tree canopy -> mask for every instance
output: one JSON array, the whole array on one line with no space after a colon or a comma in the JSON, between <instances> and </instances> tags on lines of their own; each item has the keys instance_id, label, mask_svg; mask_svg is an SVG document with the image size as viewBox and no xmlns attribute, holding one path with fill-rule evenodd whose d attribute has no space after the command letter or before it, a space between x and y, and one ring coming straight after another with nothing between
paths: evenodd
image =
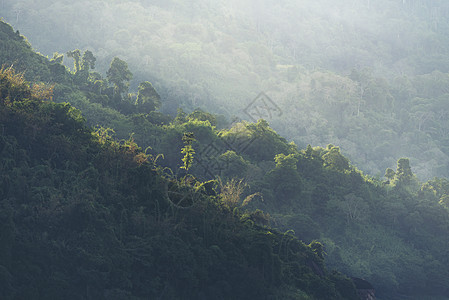
<instances>
[{"instance_id":1,"label":"tree canopy","mask_svg":"<svg viewBox=\"0 0 449 300\"><path fill-rule=\"evenodd\" d=\"M128 64L124 61L117 57L114 57L106 74L108 81L114 85L114 92L118 95L122 95L128 92L129 85L129 81L132 79L133 75L129 69Z\"/></svg>"},{"instance_id":2,"label":"tree canopy","mask_svg":"<svg viewBox=\"0 0 449 300\"><path fill-rule=\"evenodd\" d=\"M406 148L429 158L444 168L445 94L446 74L442 72L389 78L390 87L374 72L367 71L358 79L321 70L302 71L294 66L278 67L285 81L277 82L290 97L278 97L289 103L282 116L290 114L293 127L281 126L288 134L289 140L278 133L276 119L260 120L255 123L236 120L232 124L224 116L191 107L200 103L200 94L192 95L176 117L157 111L139 111L134 93L115 94L96 63L97 72L72 74L62 65L33 52L26 40L1 21L1 62L26 73L14 73L10 67L3 68L0 83L0 217L2 221L0 236L0 277L9 298L90 298L156 298L165 295L169 298L278 298L355 299L353 282L333 269L367 280L373 285L379 298L424 297L446 297L449 278L446 266L449 220L447 179L437 177L423 183L415 174L422 170L421 163L397 150ZM165 105L172 105L176 93L202 89L189 80L196 79L193 72L180 80L178 89L169 89L150 76ZM362 150L364 165L372 166L371 156L387 168L385 178L365 174L356 168L361 164L348 160L345 151L355 154ZM273 109L271 101L243 103L242 97L238 104L252 105L260 111ZM289 142L297 135L309 135L311 144ZM264 48L248 42L248 47L262 60ZM325 147L312 145L323 145L330 133L339 140ZM220 46L228 52L235 48L230 40ZM125 42L127 35L123 32L115 36ZM199 49L189 44L189 54ZM131 92L139 86L130 84Z\"/></svg>"}]
</instances>

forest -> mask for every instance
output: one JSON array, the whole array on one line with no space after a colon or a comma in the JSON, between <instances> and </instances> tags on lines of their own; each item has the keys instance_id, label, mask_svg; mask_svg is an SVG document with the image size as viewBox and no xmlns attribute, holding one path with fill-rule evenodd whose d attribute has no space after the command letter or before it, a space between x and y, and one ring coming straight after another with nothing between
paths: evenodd
<instances>
[{"instance_id":1,"label":"forest","mask_svg":"<svg viewBox=\"0 0 449 300\"><path fill-rule=\"evenodd\" d=\"M89 1L75 8L73 2L1 2L1 15L16 27L0 21L0 160L0 215L3 225L0 234L0 292L11 299L358 299L352 278L364 278L374 286L377 299L448 299L449 193L446 118L447 81L445 32L447 4L442 1L319 1L312 4L300 1L262 1L260 5L247 1L216 4L208 1L195 1L191 7L175 1ZM91 15L111 13L111 27ZM67 19L79 18L68 27L54 26L61 17ZM267 112L252 111L263 100ZM48 16L45 22L35 22L36 14ZM108 38L106 33L115 29L125 31ZM327 46L331 35L337 45ZM284 16L283 22L274 19L278 14ZM294 35L293 28L302 28Z\"/></svg>"},{"instance_id":2,"label":"forest","mask_svg":"<svg viewBox=\"0 0 449 300\"><path fill-rule=\"evenodd\" d=\"M336 144L362 170L373 176L383 177L385 168L393 166L399 157L409 157L419 178L425 181L435 176L448 177L449 156L447 91L449 66L448 20L449 4L443 0L318 0L314 1L292 0L277 1L267 0L222 1L198 0L191 1L125 0L103 1L99 0L59 1L3 0L0 4L0 15L28 38L36 50L51 58L56 51L63 53L77 49L92 51L97 58L97 69L105 74L112 59L117 56L129 63L134 75L130 85L134 91L142 81L149 80L164 100L161 111L172 114L180 107L189 112L198 108L233 119L250 120L243 110L261 92L265 92L277 105L283 113L271 117L270 124L280 134L304 149L308 144L324 147L328 144ZM63 63L72 69L72 61L66 58Z\"/></svg>"},{"instance_id":3,"label":"forest","mask_svg":"<svg viewBox=\"0 0 449 300\"><path fill-rule=\"evenodd\" d=\"M57 56L52 62L31 51L30 45L6 23L0 22L0 38L12 49L10 58L2 52L2 63L11 58L22 72L15 70L12 65L0 68L0 219L0 293L3 299L358 299L353 281L343 274L325 267L323 245L316 240L306 244L298 239L289 231L282 232L268 226L268 215L260 211L240 210L244 201L249 202L251 197L243 198L241 181L203 181L189 173L192 162L194 135L184 131L180 139L186 145L176 151L186 156L180 159L186 174L177 176L168 168L156 164L160 155L155 156L138 146L131 135L127 140L112 139L113 128L87 126L81 111L66 102L57 102L59 97L80 96L88 105L110 115L121 115L113 109L100 106L86 97L108 99L107 103L126 102L120 90L125 84L117 74L130 74L119 70L127 64L115 58L108 73L109 82L117 82L105 95L93 92L95 85L89 85L89 69L93 67L95 58L86 51L80 61L78 72L70 73L61 64ZM142 83L136 103L119 106L154 111L156 94L150 83ZM161 126L161 137L173 138L174 131ZM134 119L152 120L152 114L131 114ZM32 76L37 81L27 82L26 76ZM187 126L186 122L180 122L174 127ZM73 57L77 60L78 52L74 51ZM54 82L49 84L36 79Z\"/></svg>"}]
</instances>

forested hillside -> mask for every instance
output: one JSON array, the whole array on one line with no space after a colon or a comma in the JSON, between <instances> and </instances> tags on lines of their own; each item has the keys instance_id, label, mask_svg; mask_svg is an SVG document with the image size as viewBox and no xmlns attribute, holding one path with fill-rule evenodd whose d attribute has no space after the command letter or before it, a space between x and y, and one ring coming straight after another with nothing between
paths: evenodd
<instances>
[{"instance_id":1,"label":"forested hillside","mask_svg":"<svg viewBox=\"0 0 449 300\"><path fill-rule=\"evenodd\" d=\"M282 114L259 111L258 116L266 118L279 133L303 147L308 144L324 146L330 143L337 145L362 169L372 175L383 177L385 168L393 166L399 157L409 157L419 178L425 180L438 176L449 176L448 101L447 85L449 80L448 3L442 0L362 0L273 1L269 0L221 1L197 0L186 3L179 1L116 0L112 1L22 1L1 1L0 15L26 35L37 50L51 57L56 50L62 53L76 49L89 50L97 57L97 68L104 74L115 56L127 61L134 74L131 86L134 91L143 80L150 80L162 98L162 111L175 114L178 104L188 113L199 107L210 112L252 120L243 111L262 90L275 102ZM65 65L72 66L72 60L65 58Z\"/></svg>"},{"instance_id":2,"label":"forested hillside","mask_svg":"<svg viewBox=\"0 0 449 300\"><path fill-rule=\"evenodd\" d=\"M253 220L257 213L242 213L235 207L240 201L239 185L231 181L218 191L211 189L213 182L200 182L192 176L174 177L156 163L157 158L142 151L132 139L116 141L111 138L109 129L101 128L94 130L86 125L80 111L66 103L55 104L52 100L54 86L26 82L21 73L16 73L12 67L1 67L0 72L0 222L0 294L2 299L357 299L353 282L342 274L325 269L322 244L315 241L306 246L289 232L283 234L269 227L255 224ZM2 23L2 39L24 40ZM29 68L39 72L38 62L45 64L45 60L36 60L37 64ZM65 74L71 79L76 80L76 75ZM51 70L48 76L56 76Z\"/></svg>"},{"instance_id":3,"label":"forested hillside","mask_svg":"<svg viewBox=\"0 0 449 300\"><path fill-rule=\"evenodd\" d=\"M189 113L179 110L174 119L157 111L163 99L148 81L141 82L135 96L127 93L132 71L124 60L112 57L105 75L95 71L97 59L91 51L71 51L67 56L73 57L74 67L70 73L61 63L64 57L58 54L49 60L33 52L24 38L7 24L0 22L0 47L10 49L0 53L0 64L12 65L33 83L28 84L8 66L2 69L1 106L2 216L5 226L1 235L3 288L11 298L48 298L73 297L80 294L87 298L145 298L149 297L223 299L272 297L280 299L349 299L354 296L353 284L340 274L325 271L323 257L329 270L336 269L349 276L364 278L373 284L379 299L448 299L449 276L447 268L449 237L449 180L436 178L424 183L418 180L409 159L401 158L385 172L385 180L363 175L341 152L337 146L299 148L275 132L265 120L227 124L223 117L200 110ZM307 248L295 236L310 244Z\"/></svg>"}]
</instances>

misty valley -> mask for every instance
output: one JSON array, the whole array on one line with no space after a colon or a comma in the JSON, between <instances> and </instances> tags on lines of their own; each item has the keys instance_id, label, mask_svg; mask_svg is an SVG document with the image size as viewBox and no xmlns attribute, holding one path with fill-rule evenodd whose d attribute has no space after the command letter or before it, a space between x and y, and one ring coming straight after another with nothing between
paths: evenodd
<instances>
[{"instance_id":1,"label":"misty valley","mask_svg":"<svg viewBox=\"0 0 449 300\"><path fill-rule=\"evenodd\" d=\"M441 0L282 0L214 0L119 0L59 1L2 0L0 6L0 299L361 299L449 299L449 2Z\"/></svg>"}]
</instances>

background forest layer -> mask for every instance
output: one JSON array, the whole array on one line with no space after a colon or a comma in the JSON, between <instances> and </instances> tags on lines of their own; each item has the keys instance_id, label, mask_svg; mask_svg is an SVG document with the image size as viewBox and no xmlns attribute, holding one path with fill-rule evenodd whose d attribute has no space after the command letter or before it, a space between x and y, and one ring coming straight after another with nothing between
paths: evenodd
<instances>
[{"instance_id":1,"label":"background forest layer","mask_svg":"<svg viewBox=\"0 0 449 300\"><path fill-rule=\"evenodd\" d=\"M354 1L350 0L284 1L263 0L225 1L195 0L187 3L180 1L124 1L15 1L3 0L0 4L0 15L26 35L37 50L51 57L54 51L65 52L75 49L91 50L97 58L97 68L104 73L113 57L118 56L129 63L134 75L131 86L134 91L141 81L150 80L163 98L162 111L174 114L179 105L189 112L198 107L208 111L249 120L243 110L262 90L275 102L283 114L270 116L266 111L261 114L281 134L301 147L308 144L325 146L330 143L341 146L343 153L369 174L383 176L385 168L393 166L399 157L409 157L419 178L428 179L434 176L449 176L448 72L449 68L448 18L449 4L442 0L405 0ZM72 65L67 58L64 64Z\"/></svg>"}]
</instances>

